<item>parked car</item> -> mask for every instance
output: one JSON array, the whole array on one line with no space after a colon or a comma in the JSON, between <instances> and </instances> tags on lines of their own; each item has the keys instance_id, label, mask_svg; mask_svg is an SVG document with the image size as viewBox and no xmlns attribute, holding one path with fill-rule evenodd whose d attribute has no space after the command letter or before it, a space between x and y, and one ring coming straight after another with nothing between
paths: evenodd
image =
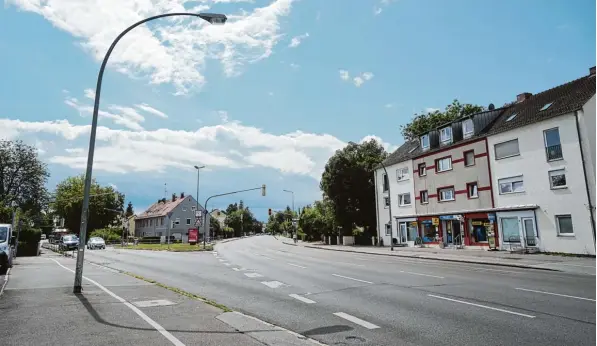
<instances>
[{"instance_id":1,"label":"parked car","mask_svg":"<svg viewBox=\"0 0 597 346\"><path fill-rule=\"evenodd\" d=\"M46 240L47 239L46 234L41 234L41 240Z\"/></svg>"},{"instance_id":2,"label":"parked car","mask_svg":"<svg viewBox=\"0 0 597 346\"><path fill-rule=\"evenodd\" d=\"M11 224L0 224L0 276L6 273L8 269L12 267L13 249L13 245L15 240L11 233Z\"/></svg>"},{"instance_id":3,"label":"parked car","mask_svg":"<svg viewBox=\"0 0 597 346\"><path fill-rule=\"evenodd\" d=\"M64 251L67 250L73 250L78 248L79 244L79 238L75 235L65 235L60 238L59 244L59 248Z\"/></svg>"},{"instance_id":4,"label":"parked car","mask_svg":"<svg viewBox=\"0 0 597 346\"><path fill-rule=\"evenodd\" d=\"M105 249L106 247L106 245L104 239L100 237L93 237L91 238L90 238L87 244L87 249L91 250L96 249Z\"/></svg>"}]
</instances>

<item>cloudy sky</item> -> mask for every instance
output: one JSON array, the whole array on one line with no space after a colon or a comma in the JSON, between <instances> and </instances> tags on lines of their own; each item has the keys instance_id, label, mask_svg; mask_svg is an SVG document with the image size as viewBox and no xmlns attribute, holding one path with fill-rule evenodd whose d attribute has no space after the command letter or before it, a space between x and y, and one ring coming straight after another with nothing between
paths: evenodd
<instances>
[{"instance_id":1,"label":"cloudy sky","mask_svg":"<svg viewBox=\"0 0 597 346\"><path fill-rule=\"evenodd\" d=\"M139 211L165 195L163 191L195 195L197 174L192 165L206 165L201 172L200 197L268 184L268 197L261 197L258 192L213 200L208 207L224 207L232 200L242 199L263 220L269 208L280 209L291 203L291 196L282 190L294 190L297 207L320 198L319 179L328 157L349 142L376 137L390 150L403 143L398 128L415 113L443 107L453 99L485 105L511 102L519 92L537 92L585 75L595 63L595 2L554 0L455 1L373 0L5 0L0 15L0 138L21 139L35 146L51 170L50 189L67 176L84 172L97 74L102 59L113 39L127 26L146 17L167 12L219 12L230 17L226 26L214 26L198 19L179 18L159 20L133 30L116 46L104 77L94 171L94 175L102 184L114 184Z\"/></svg>"}]
</instances>

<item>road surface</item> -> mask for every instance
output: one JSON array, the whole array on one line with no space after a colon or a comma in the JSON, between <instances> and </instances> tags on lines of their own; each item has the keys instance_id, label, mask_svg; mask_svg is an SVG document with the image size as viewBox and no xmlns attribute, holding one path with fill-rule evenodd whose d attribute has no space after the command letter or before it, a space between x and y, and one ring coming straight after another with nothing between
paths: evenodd
<instances>
[{"instance_id":1,"label":"road surface","mask_svg":"<svg viewBox=\"0 0 597 346\"><path fill-rule=\"evenodd\" d=\"M219 244L213 253L176 253L110 249L86 251L86 259L117 269L134 273L214 300L229 307L302 334L329 345L580 345L595 345L595 277L566 273L493 266L488 266L327 251L286 245L270 236L257 236Z\"/></svg>"}]
</instances>

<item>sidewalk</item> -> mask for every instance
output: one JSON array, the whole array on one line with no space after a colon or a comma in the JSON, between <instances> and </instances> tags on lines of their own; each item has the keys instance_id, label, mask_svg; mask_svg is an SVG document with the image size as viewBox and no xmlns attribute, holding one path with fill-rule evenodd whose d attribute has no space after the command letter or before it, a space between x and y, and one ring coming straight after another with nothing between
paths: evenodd
<instances>
[{"instance_id":1,"label":"sidewalk","mask_svg":"<svg viewBox=\"0 0 597 346\"><path fill-rule=\"evenodd\" d=\"M390 256L412 258L458 262L526 268L550 270L589 275L596 275L596 258L558 256L554 255L536 254L511 254L507 252L497 251L454 249L422 248L394 247L394 251L390 251L390 247L357 246L327 245L320 243L310 243L299 241L296 245L305 247L325 250ZM286 244L291 245L295 245L292 239L281 237L280 240Z\"/></svg>"},{"instance_id":2,"label":"sidewalk","mask_svg":"<svg viewBox=\"0 0 597 346\"><path fill-rule=\"evenodd\" d=\"M132 345L155 346L173 345L177 346L192 345L314 345L313 341L237 312L225 312L220 309L197 300L101 266L86 263L84 269L83 294L72 294L74 277L75 259L50 253L36 257L17 258L8 278L8 282L0 298L0 338L2 345Z\"/></svg>"}]
</instances>

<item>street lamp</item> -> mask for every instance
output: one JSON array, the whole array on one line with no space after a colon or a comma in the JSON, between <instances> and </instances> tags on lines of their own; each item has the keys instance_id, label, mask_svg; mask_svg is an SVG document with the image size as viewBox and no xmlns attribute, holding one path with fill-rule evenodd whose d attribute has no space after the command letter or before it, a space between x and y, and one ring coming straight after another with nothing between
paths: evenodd
<instances>
[{"instance_id":1,"label":"street lamp","mask_svg":"<svg viewBox=\"0 0 597 346\"><path fill-rule=\"evenodd\" d=\"M283 191L289 193L293 194L292 195L292 209L293 213L295 212L294 201L294 192L289 190L284 189Z\"/></svg>"},{"instance_id":2,"label":"street lamp","mask_svg":"<svg viewBox=\"0 0 597 346\"><path fill-rule=\"evenodd\" d=\"M195 220L195 227L199 226L198 225L197 220L197 215L202 215L198 213L200 213L199 196L199 191L200 173L200 169L205 168L205 165L201 166L195 165L194 167L197 171L197 180L196 197L196 201ZM206 235L206 231L204 228L203 236L205 239Z\"/></svg>"},{"instance_id":3,"label":"street lamp","mask_svg":"<svg viewBox=\"0 0 597 346\"><path fill-rule=\"evenodd\" d=\"M109 58L116 45L122 38L126 34L136 27L147 22L160 18L178 16L190 16L200 18L212 24L223 24L227 21L227 17L223 14L203 13L168 13L150 17L137 22L127 28L116 37L109 48L103 60L99 71L95 93L94 107L90 135L89 147L85 179L83 205L81 214L80 241L77 256L76 271L75 269L74 293L81 293L82 287L82 277L87 226L87 221L89 205L89 198L91 186L92 173L95 143L98 119L99 105L103 75Z\"/></svg>"}]
</instances>

